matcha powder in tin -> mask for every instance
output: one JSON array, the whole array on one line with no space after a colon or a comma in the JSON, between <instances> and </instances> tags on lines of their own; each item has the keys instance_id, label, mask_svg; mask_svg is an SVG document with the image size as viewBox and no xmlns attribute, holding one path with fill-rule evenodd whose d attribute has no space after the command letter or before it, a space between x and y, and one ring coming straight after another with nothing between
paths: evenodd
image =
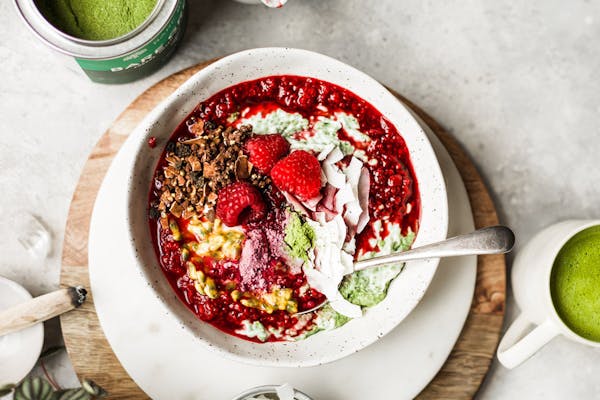
<instances>
[{"instance_id":1,"label":"matcha powder in tin","mask_svg":"<svg viewBox=\"0 0 600 400\"><path fill-rule=\"evenodd\" d=\"M81 39L92 40L106 40L113 39L131 32L146 20L156 6L157 0L36 0L37 6L48 21L57 28L70 35Z\"/></svg>"}]
</instances>

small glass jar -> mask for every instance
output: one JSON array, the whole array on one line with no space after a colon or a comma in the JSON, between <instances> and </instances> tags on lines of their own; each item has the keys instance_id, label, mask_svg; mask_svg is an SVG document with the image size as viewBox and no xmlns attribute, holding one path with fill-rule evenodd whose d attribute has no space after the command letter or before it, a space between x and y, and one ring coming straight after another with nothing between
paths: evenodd
<instances>
[{"instance_id":1,"label":"small glass jar","mask_svg":"<svg viewBox=\"0 0 600 400\"><path fill-rule=\"evenodd\" d=\"M287 1L288 0L235 0L241 3L248 4L261 4L261 3L269 7L274 8L278 8L283 6Z\"/></svg>"},{"instance_id":2,"label":"small glass jar","mask_svg":"<svg viewBox=\"0 0 600 400\"><path fill-rule=\"evenodd\" d=\"M265 385L252 388L247 390L233 398L232 400L246 400L254 398L262 395L270 399L278 400L277 393L277 385ZM294 389L294 400L314 400L304 393Z\"/></svg>"},{"instance_id":3,"label":"small glass jar","mask_svg":"<svg viewBox=\"0 0 600 400\"><path fill-rule=\"evenodd\" d=\"M63 32L46 20L33 0L14 0L17 10L32 32L47 45L65 54L72 56L87 75L93 82L112 84L130 82L144 77L159 69L170 59L184 34L187 16L186 0L159 0L150 16L139 26L129 33L113 39L94 41L77 38Z\"/></svg>"}]
</instances>

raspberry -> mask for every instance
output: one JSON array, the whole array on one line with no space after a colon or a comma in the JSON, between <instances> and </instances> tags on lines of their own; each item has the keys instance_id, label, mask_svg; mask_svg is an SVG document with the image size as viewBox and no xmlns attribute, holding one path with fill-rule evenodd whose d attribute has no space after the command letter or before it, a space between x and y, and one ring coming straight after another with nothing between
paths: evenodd
<instances>
[{"instance_id":1,"label":"raspberry","mask_svg":"<svg viewBox=\"0 0 600 400\"><path fill-rule=\"evenodd\" d=\"M261 135L252 137L245 142L245 150L249 157L250 162L263 174L268 174L275 163L289 152L290 146L287 140L278 134L270 134L266 135Z\"/></svg>"},{"instance_id":2,"label":"raspberry","mask_svg":"<svg viewBox=\"0 0 600 400\"><path fill-rule=\"evenodd\" d=\"M236 182L227 186L219 191L217 200L216 213L217 217L227 226L234 226L250 222L254 222L264 218L267 213L267 208L261 194L257 188L246 182Z\"/></svg>"},{"instance_id":3,"label":"raspberry","mask_svg":"<svg viewBox=\"0 0 600 400\"><path fill-rule=\"evenodd\" d=\"M271 171L271 177L274 184L281 190L286 191L294 195L303 201L316 197L319 193L321 188L321 169L320 164L316 157L304 150L297 150L279 161L274 165Z\"/></svg>"}]
</instances>

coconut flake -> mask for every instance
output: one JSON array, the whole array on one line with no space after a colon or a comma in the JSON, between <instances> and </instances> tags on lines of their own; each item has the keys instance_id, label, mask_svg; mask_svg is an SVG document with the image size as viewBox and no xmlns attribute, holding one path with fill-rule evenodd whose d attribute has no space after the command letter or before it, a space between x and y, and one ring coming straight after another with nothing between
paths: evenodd
<instances>
[{"instance_id":1,"label":"coconut flake","mask_svg":"<svg viewBox=\"0 0 600 400\"><path fill-rule=\"evenodd\" d=\"M322 198L321 205L331 211L338 211L335 206L335 199L337 195L338 189L328 183L325 188L324 190L324 194Z\"/></svg>"},{"instance_id":2,"label":"coconut flake","mask_svg":"<svg viewBox=\"0 0 600 400\"><path fill-rule=\"evenodd\" d=\"M331 164L334 164L343 159L344 155L340 149L338 148L340 147L335 147L326 157L324 162Z\"/></svg>"},{"instance_id":3,"label":"coconut flake","mask_svg":"<svg viewBox=\"0 0 600 400\"><path fill-rule=\"evenodd\" d=\"M332 185L337 188L342 188L346 182L346 176L334 163L329 163L325 160L322 166L324 175L328 183Z\"/></svg>"},{"instance_id":4,"label":"coconut flake","mask_svg":"<svg viewBox=\"0 0 600 400\"><path fill-rule=\"evenodd\" d=\"M304 269L309 285L324 294L336 311L353 318L361 316L362 312L360 306L355 305L343 298L338 289L339 285L346 274L353 271L353 256L342 250L346 238L347 228L343 218L339 215L335 216L332 220L324 222L325 214L315 213L317 218L322 221L307 221L315 232L315 265L306 265Z\"/></svg>"},{"instance_id":5,"label":"coconut flake","mask_svg":"<svg viewBox=\"0 0 600 400\"><path fill-rule=\"evenodd\" d=\"M352 186L353 188L357 188L359 181L361 172L363 165L362 161L355 157L352 157L350 162L348 166L344 171L346 175L348 181Z\"/></svg>"},{"instance_id":6,"label":"coconut flake","mask_svg":"<svg viewBox=\"0 0 600 400\"><path fill-rule=\"evenodd\" d=\"M342 211L345 205L350 202L355 200L355 196L353 195L352 186L347 183L336 193L335 200L335 210Z\"/></svg>"},{"instance_id":7,"label":"coconut flake","mask_svg":"<svg viewBox=\"0 0 600 400\"><path fill-rule=\"evenodd\" d=\"M344 243L343 250L348 253L350 254L354 254L356 251L356 239L357 238L353 237L349 240L348 240Z\"/></svg>"},{"instance_id":8,"label":"coconut flake","mask_svg":"<svg viewBox=\"0 0 600 400\"><path fill-rule=\"evenodd\" d=\"M325 221L328 222L334 219L334 218L339 214L334 211L328 209L323 205L318 203L316 211L314 214L318 213L324 216Z\"/></svg>"},{"instance_id":9,"label":"coconut flake","mask_svg":"<svg viewBox=\"0 0 600 400\"><path fill-rule=\"evenodd\" d=\"M359 218L357 225L357 232L361 233L368 223L370 219L368 208L369 195L370 187L370 176L369 172L367 168L363 166L361 172L358 184L358 196L359 202L362 212Z\"/></svg>"},{"instance_id":10,"label":"coconut flake","mask_svg":"<svg viewBox=\"0 0 600 400\"><path fill-rule=\"evenodd\" d=\"M324 196L320 194L315 197L306 201L301 201L301 202L307 209L311 211L315 211L318 203L320 202L323 197Z\"/></svg>"},{"instance_id":11,"label":"coconut flake","mask_svg":"<svg viewBox=\"0 0 600 400\"><path fill-rule=\"evenodd\" d=\"M330 151L324 160L322 164L322 171L328 183L332 185L337 188L342 188L346 181L346 177L344 173L334 164L341 160L345 157L338 147L336 147Z\"/></svg>"},{"instance_id":12,"label":"coconut flake","mask_svg":"<svg viewBox=\"0 0 600 400\"><path fill-rule=\"evenodd\" d=\"M343 217L348 227L348 231L347 240L351 240L356 233L362 231L368 221L368 201L369 179L368 170L364 167L362 162L355 157L352 157L349 164L343 171L346 176L347 181L345 186L339 191L337 205L344 205Z\"/></svg>"},{"instance_id":13,"label":"coconut flake","mask_svg":"<svg viewBox=\"0 0 600 400\"><path fill-rule=\"evenodd\" d=\"M345 240L347 230L347 226L343 220L344 219L339 217L335 218L333 222L337 224L337 234L338 232L337 243L339 244L339 248L341 249Z\"/></svg>"},{"instance_id":14,"label":"coconut flake","mask_svg":"<svg viewBox=\"0 0 600 400\"><path fill-rule=\"evenodd\" d=\"M359 218L363 211L358 201L354 201L350 202L345 205L345 211L343 215L345 221L348 226L356 228L358 224Z\"/></svg>"},{"instance_id":15,"label":"coconut flake","mask_svg":"<svg viewBox=\"0 0 600 400\"><path fill-rule=\"evenodd\" d=\"M335 144L331 143L327 145L326 145L316 158L320 161L322 161L326 159L326 158L336 146Z\"/></svg>"},{"instance_id":16,"label":"coconut flake","mask_svg":"<svg viewBox=\"0 0 600 400\"><path fill-rule=\"evenodd\" d=\"M354 259L352 255L343 250L342 250L340 254L340 259L342 264L344 268L344 275L350 274L350 273L354 272Z\"/></svg>"},{"instance_id":17,"label":"coconut flake","mask_svg":"<svg viewBox=\"0 0 600 400\"><path fill-rule=\"evenodd\" d=\"M320 173L321 187L324 187L327 182L327 178L323 169L321 167Z\"/></svg>"},{"instance_id":18,"label":"coconut flake","mask_svg":"<svg viewBox=\"0 0 600 400\"><path fill-rule=\"evenodd\" d=\"M299 200L293 195L285 191L282 191L286 199L293 207L295 211L306 216L309 216L309 212L300 200Z\"/></svg>"}]
</instances>

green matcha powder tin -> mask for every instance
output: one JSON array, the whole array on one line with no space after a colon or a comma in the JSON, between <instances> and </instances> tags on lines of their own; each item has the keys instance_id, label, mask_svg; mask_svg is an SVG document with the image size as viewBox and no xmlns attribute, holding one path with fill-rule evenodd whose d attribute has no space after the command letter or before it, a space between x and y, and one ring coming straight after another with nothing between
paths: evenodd
<instances>
[{"instance_id":1,"label":"green matcha powder tin","mask_svg":"<svg viewBox=\"0 0 600 400\"><path fill-rule=\"evenodd\" d=\"M183 36L187 18L187 7L186 0L157 0L153 9L145 20L128 32L115 38L100 40L90 40L70 35L53 25L44 15L34 0L14 0L18 11L34 34L50 47L63 53L72 56L87 75L94 82L110 84L127 83L144 77L156 71L170 59Z\"/></svg>"}]
</instances>

